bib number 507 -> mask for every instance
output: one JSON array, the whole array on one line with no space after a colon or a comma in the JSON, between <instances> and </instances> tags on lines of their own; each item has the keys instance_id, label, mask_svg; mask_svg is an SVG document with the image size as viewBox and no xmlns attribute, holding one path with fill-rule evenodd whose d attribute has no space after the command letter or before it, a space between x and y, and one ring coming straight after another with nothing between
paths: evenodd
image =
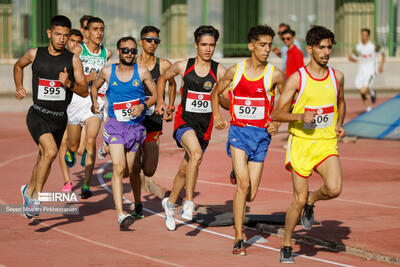
<instances>
[{"instance_id":1,"label":"bib number 507","mask_svg":"<svg viewBox=\"0 0 400 267\"><path fill-rule=\"evenodd\" d=\"M255 114L255 113L257 109L257 107L241 106L239 108L239 114L245 114L250 115L251 113L251 115Z\"/></svg>"}]
</instances>

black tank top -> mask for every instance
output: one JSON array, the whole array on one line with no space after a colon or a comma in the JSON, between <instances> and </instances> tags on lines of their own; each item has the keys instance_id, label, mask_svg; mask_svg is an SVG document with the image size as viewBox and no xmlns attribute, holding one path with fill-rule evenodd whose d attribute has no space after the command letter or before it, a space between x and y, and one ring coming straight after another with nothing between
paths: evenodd
<instances>
[{"instance_id":1,"label":"black tank top","mask_svg":"<svg viewBox=\"0 0 400 267\"><path fill-rule=\"evenodd\" d=\"M190 58L188 61L183 79L184 84L181 90L181 102L179 106L175 117L174 130L183 127L190 127L195 130L197 137L206 140L210 140L213 122L210 97L210 93L214 85L217 81L217 75L218 63L212 60L209 73L204 77L199 77L196 73L194 68L195 66L195 58Z\"/></svg>"},{"instance_id":2,"label":"black tank top","mask_svg":"<svg viewBox=\"0 0 400 267\"><path fill-rule=\"evenodd\" d=\"M71 101L73 93L70 89L62 86L60 81L58 80L60 72L63 72L66 66L69 75L69 79L74 82L73 61L73 54L67 50L64 50L63 53L57 56L52 56L48 51L48 47L39 47L37 51L35 59L32 65L32 81L33 103L41 107L52 111L61 112L66 112L67 107Z\"/></svg>"},{"instance_id":3,"label":"black tank top","mask_svg":"<svg viewBox=\"0 0 400 267\"><path fill-rule=\"evenodd\" d=\"M147 132L157 131L161 131L162 129L162 116L155 113L155 105L151 107L150 107L146 110L146 114L145 118L143 122L143 126L146 128ZM156 62L153 68L150 72L153 79L156 84L157 84L158 79L161 74L160 69L160 60L157 56L156 58ZM146 100L152 96L152 95L147 86L143 83L143 87L145 92ZM165 97L165 93L163 97L164 99ZM136 59L135 62L136 64Z\"/></svg>"}]
</instances>

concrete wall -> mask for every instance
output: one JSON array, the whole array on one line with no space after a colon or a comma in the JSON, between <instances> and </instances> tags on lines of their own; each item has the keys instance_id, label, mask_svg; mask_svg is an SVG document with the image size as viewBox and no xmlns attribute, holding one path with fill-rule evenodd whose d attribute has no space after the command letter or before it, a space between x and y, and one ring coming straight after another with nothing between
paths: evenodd
<instances>
[{"instance_id":1,"label":"concrete wall","mask_svg":"<svg viewBox=\"0 0 400 267\"><path fill-rule=\"evenodd\" d=\"M393 91L400 92L400 58L387 58L384 67L384 72L376 77L373 87L379 91ZM357 64L349 62L346 58L342 57L330 58L330 65L335 68L343 72L345 76L345 91L355 91L355 85L354 81L358 68ZM0 95L15 94L15 88L13 80L13 65L16 60L9 60L5 62L0 62ZM24 85L28 92L30 92L32 87L31 76L31 65L30 65L24 69ZM227 68L242 60L241 58L222 58L224 59L214 59L220 62ZM281 66L281 59L274 57L269 61L279 67ZM308 58L306 58L304 63L308 62ZM180 83L178 79L175 80Z\"/></svg>"}]
</instances>

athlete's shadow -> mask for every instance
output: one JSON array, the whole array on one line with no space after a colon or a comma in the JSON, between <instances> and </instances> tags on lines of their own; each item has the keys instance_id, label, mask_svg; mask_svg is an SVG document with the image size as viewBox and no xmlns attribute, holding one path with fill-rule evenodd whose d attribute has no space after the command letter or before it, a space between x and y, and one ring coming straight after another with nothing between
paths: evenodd
<instances>
[{"instance_id":1,"label":"athlete's shadow","mask_svg":"<svg viewBox=\"0 0 400 267\"><path fill-rule=\"evenodd\" d=\"M326 221L322 221L320 226L313 226L312 230L307 231L303 229L295 232L298 233L305 234L321 241L313 245L299 243L300 250L295 253L302 255L314 256L321 251L326 251L336 253L346 250L343 241L349 239L349 234L352 232L348 226L342 226L343 222L334 220L328 220ZM326 246L321 248L321 245ZM320 245L317 248L316 245Z\"/></svg>"}]
</instances>

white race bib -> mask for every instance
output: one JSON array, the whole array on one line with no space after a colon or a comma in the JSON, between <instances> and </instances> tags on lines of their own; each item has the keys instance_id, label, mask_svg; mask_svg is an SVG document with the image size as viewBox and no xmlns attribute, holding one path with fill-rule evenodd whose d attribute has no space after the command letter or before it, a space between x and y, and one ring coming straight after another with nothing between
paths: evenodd
<instances>
[{"instance_id":1,"label":"white race bib","mask_svg":"<svg viewBox=\"0 0 400 267\"><path fill-rule=\"evenodd\" d=\"M146 116L150 116L154 114L155 109L155 105L152 106L147 108L146 111ZM150 99L150 96L146 96L146 98L145 96L146 100Z\"/></svg>"},{"instance_id":2,"label":"white race bib","mask_svg":"<svg viewBox=\"0 0 400 267\"><path fill-rule=\"evenodd\" d=\"M257 98L239 97L235 97L234 102L234 111L235 117L238 119L249 120L264 120L265 116L265 99L263 98Z\"/></svg>"},{"instance_id":3,"label":"white race bib","mask_svg":"<svg viewBox=\"0 0 400 267\"><path fill-rule=\"evenodd\" d=\"M136 117L134 117L130 114L132 110L133 106L141 104L140 103L140 99L137 99L133 100L113 103L114 111L116 117L118 121L124 122L136 119Z\"/></svg>"},{"instance_id":4,"label":"white race bib","mask_svg":"<svg viewBox=\"0 0 400 267\"><path fill-rule=\"evenodd\" d=\"M305 106L305 111L313 111L317 114L314 115L314 120L310 123L304 123L304 128L309 129L320 129L328 127L332 125L333 124L334 116L334 105L328 105L330 106L312 107Z\"/></svg>"},{"instance_id":5,"label":"white race bib","mask_svg":"<svg viewBox=\"0 0 400 267\"><path fill-rule=\"evenodd\" d=\"M187 94L186 105L185 110L189 112L200 113L210 113L212 112L211 103L211 98L210 93L206 92L199 92L191 91L189 90Z\"/></svg>"},{"instance_id":6,"label":"white race bib","mask_svg":"<svg viewBox=\"0 0 400 267\"><path fill-rule=\"evenodd\" d=\"M55 101L64 101L65 99L66 94L65 87L62 86L61 82L57 80L53 80L43 79L39 78L38 87L38 100Z\"/></svg>"}]
</instances>

